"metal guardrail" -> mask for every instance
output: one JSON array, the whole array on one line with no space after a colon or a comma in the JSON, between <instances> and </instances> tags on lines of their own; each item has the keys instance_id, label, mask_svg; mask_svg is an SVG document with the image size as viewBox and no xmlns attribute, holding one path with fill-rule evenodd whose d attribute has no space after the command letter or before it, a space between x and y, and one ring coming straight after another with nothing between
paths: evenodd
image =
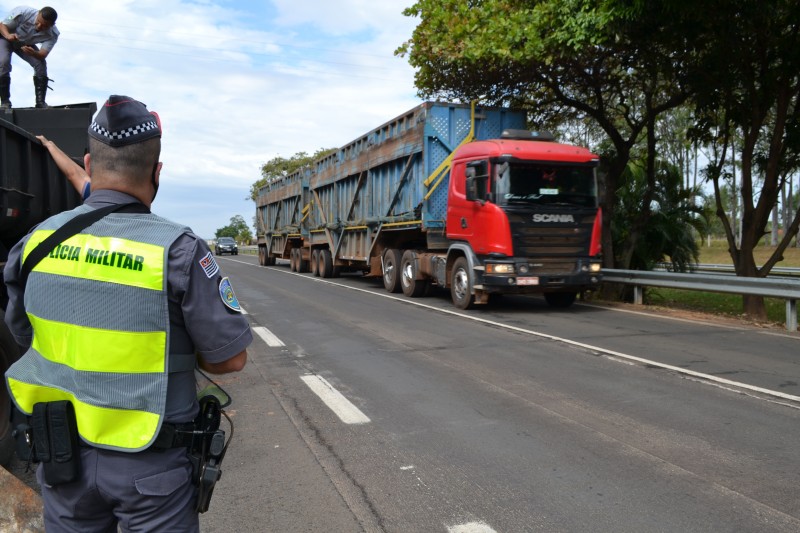
<instances>
[{"instance_id":1,"label":"metal guardrail","mask_svg":"<svg viewBox=\"0 0 800 533\"><path fill-rule=\"evenodd\" d=\"M692 264L691 268L693 272L719 272L732 274L736 273L732 264ZM770 276L800 276L800 268L796 267L773 267L770 271ZM669 270L669 264L665 263L661 263L657 266L657 270Z\"/></svg>"},{"instance_id":2,"label":"metal guardrail","mask_svg":"<svg viewBox=\"0 0 800 533\"><path fill-rule=\"evenodd\" d=\"M639 271L612 269L603 269L603 281L634 285L634 304L643 304L643 288L647 286L746 295L762 296L786 300L786 330L797 331L797 301L800 297L800 280L784 278L748 278L719 274L682 273L659 271Z\"/></svg>"}]
</instances>

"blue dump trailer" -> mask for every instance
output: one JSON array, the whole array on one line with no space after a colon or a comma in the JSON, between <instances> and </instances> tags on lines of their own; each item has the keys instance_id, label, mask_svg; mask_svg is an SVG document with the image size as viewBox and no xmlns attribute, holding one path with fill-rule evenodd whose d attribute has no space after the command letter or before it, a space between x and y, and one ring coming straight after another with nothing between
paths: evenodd
<instances>
[{"instance_id":1,"label":"blue dump trailer","mask_svg":"<svg viewBox=\"0 0 800 533\"><path fill-rule=\"evenodd\" d=\"M278 258L289 260L291 270L330 278L343 271L360 271L367 276L382 276L386 290L421 297L434 285L450 290L454 305L460 309L487 303L491 294L539 292L556 308L571 305L579 291L594 289L600 282L600 219L595 171L599 158L584 148L556 143L550 135L526 131L526 112L505 108L426 102L374 129L301 170L265 184L257 193L256 212L260 265L272 266Z\"/></svg>"},{"instance_id":2,"label":"blue dump trailer","mask_svg":"<svg viewBox=\"0 0 800 533\"><path fill-rule=\"evenodd\" d=\"M52 215L79 206L80 197L50 156L48 151L34 136L43 135L55 142L64 152L81 165L88 146L88 127L97 108L95 102L42 109L22 108L0 113L0 271L5 266L9 250L34 226ZM7 299L4 284L0 284L0 301L2 308L0 315L0 374L4 374L6 369L20 356L20 351L3 320ZM13 440L9 435L10 401L5 384L0 389L0 464L6 464L13 451Z\"/></svg>"}]
</instances>

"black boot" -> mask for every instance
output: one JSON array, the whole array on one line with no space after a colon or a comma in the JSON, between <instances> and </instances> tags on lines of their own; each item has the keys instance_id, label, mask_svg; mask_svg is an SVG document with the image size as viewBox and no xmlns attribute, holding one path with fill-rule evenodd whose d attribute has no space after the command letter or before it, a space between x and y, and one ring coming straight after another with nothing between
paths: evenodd
<instances>
[{"instance_id":1,"label":"black boot","mask_svg":"<svg viewBox=\"0 0 800 533\"><path fill-rule=\"evenodd\" d=\"M48 88L48 83L49 79L45 76L34 76L33 80L34 82L36 103L35 106L37 108L47 108L48 106L45 101L46 97L46 93Z\"/></svg>"},{"instance_id":2,"label":"black boot","mask_svg":"<svg viewBox=\"0 0 800 533\"><path fill-rule=\"evenodd\" d=\"M6 74L0 77L0 111L10 111L11 107L10 96L10 74Z\"/></svg>"}]
</instances>

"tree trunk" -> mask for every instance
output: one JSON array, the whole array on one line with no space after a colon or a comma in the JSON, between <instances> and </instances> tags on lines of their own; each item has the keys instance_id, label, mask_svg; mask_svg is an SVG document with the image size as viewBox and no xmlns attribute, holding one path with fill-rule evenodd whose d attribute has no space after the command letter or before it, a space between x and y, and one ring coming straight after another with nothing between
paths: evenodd
<instances>
[{"instance_id":1,"label":"tree trunk","mask_svg":"<svg viewBox=\"0 0 800 533\"><path fill-rule=\"evenodd\" d=\"M739 255L740 259L740 267L736 272L738 276L754 277L758 277L758 270L753 257L753 243L745 238ZM749 317L762 321L766 321L767 316L764 297L760 296L743 295L743 313Z\"/></svg>"},{"instance_id":2,"label":"tree trunk","mask_svg":"<svg viewBox=\"0 0 800 533\"><path fill-rule=\"evenodd\" d=\"M778 240L778 234L780 225L779 220L778 206L776 202L772 210L772 223L771 232L770 245L773 247L777 246Z\"/></svg>"}]
</instances>

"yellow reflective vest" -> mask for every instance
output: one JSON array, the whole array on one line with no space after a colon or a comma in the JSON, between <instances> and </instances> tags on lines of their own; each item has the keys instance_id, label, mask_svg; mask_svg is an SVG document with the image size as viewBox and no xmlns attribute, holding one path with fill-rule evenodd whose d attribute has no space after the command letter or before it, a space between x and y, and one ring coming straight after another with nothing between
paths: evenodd
<instances>
[{"instance_id":1,"label":"yellow reflective vest","mask_svg":"<svg viewBox=\"0 0 800 533\"><path fill-rule=\"evenodd\" d=\"M113 213L61 243L31 271L25 286L24 305L34 332L31 348L6 373L9 389L18 408L26 414L32 414L34 403L68 400L74 405L80 437L95 447L131 452L146 449L155 439L163 422L171 357L169 353L169 322L167 292L167 258L170 245L189 229L151 214L125 214ZM71 218L92 208L83 206L48 219L29 235L23 249L22 260L45 238Z\"/></svg>"}]
</instances>

